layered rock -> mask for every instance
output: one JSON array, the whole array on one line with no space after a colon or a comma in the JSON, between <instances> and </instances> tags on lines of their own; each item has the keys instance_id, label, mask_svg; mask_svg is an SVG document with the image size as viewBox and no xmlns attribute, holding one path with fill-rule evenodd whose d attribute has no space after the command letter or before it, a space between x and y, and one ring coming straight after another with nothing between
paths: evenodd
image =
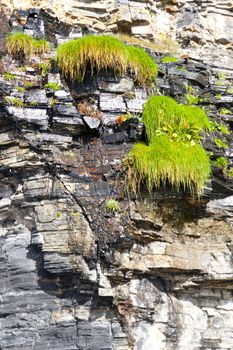
<instances>
[{"instance_id":1,"label":"layered rock","mask_svg":"<svg viewBox=\"0 0 233 350\"><path fill-rule=\"evenodd\" d=\"M142 188L140 198L127 194L121 163L134 142L142 137L142 125L139 118L149 92L135 86L132 77L117 78L112 74L93 76L88 75L82 84L66 81L54 70L45 77L38 74L37 65L40 59L36 57L23 68L9 57L4 55L3 62L8 71L16 75L9 81L1 75L0 142L0 279L0 345L1 349L94 350L136 350L233 349L232 329L233 313L232 288L233 271L232 264L232 179L226 172L213 166L213 177L201 200L194 199L186 192L178 193L170 188L162 188L150 195ZM152 53L159 65L159 77L154 91L172 96L184 103L184 95L192 88L195 95L201 97L200 104L206 107L213 121L220 121L230 129L230 135L223 135L217 130L203 140L205 147L213 153L212 157L225 156L232 167L232 124L233 101L231 72L225 74L199 60L182 58L176 63L162 64L160 55ZM20 28L35 34L40 30L55 42L59 42L80 31L55 21L52 33L52 19L46 14L31 10ZM109 198L116 198L121 209L113 214L107 210L106 203ZM227 150L217 147L213 140L216 136L229 143ZM55 81L61 86L57 92L44 88L45 83ZM21 107L14 104L12 98L19 99L24 103ZM147 20L142 9L141 21Z\"/></svg>"}]
</instances>

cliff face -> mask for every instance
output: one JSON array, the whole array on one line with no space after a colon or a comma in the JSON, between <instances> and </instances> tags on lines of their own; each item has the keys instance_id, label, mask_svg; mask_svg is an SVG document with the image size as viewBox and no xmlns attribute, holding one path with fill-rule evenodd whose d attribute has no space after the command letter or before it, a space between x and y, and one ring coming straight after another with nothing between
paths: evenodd
<instances>
[{"instance_id":1,"label":"cliff face","mask_svg":"<svg viewBox=\"0 0 233 350\"><path fill-rule=\"evenodd\" d=\"M172 0L146 1L140 0L136 1L126 0L122 0L80 1L72 0L68 2L64 0L55 1L51 0L27 0L23 1L13 0L10 1L2 0L2 4L8 7L12 10L17 9L42 8L52 15L57 17L61 20L69 23L73 25L83 25L94 31L100 32L113 31L119 31L128 33L145 38L152 38L156 40L162 36L167 36L177 40L182 44L184 48L191 46L196 48L200 46L206 49L215 47L216 51L221 47L232 51L233 31L233 6L231 1L211 0L207 1L189 0Z\"/></svg>"},{"instance_id":2,"label":"cliff face","mask_svg":"<svg viewBox=\"0 0 233 350\"><path fill-rule=\"evenodd\" d=\"M134 142L140 138L142 127L138 117L147 98L147 92L135 86L130 76L119 79L112 75L87 76L83 84L64 81L55 69L43 78L38 72L39 57L35 57L23 68L4 52L2 44L2 59L5 69L15 75L10 81L2 74L0 80L1 105L0 112L0 278L0 345L1 349L94 350L159 350L214 349L229 350L233 348L232 239L233 185L228 173L213 166L213 177L201 200L191 199L188 193L177 193L168 188L158 190L151 196L143 189L140 198L128 197L124 190L121 162ZM201 99L200 103L207 108L210 116L228 126L231 134L224 136L217 130L203 140L205 147L214 154L212 158L225 155L232 166L232 124L233 98L232 91L233 77L230 69L207 65L197 58L181 59L176 63L162 64L160 54L151 53L159 65L158 89L161 93L172 96L183 103L188 84ZM17 14L11 17L10 26L24 29L35 35L42 31L52 42L59 42L81 31L81 27L73 27L55 20L43 11L20 12L20 21ZM80 104L85 102L99 110L101 119L80 112ZM106 207L106 201L113 197L119 201L120 211L111 214ZM67 12L73 12L73 21L79 21L81 2L72 2ZM104 14L118 5L97 2L95 13ZM222 138L229 145L226 150L216 147L214 137ZM57 92L44 88L46 82L57 82L61 87ZM134 117L122 123L117 122L119 116L129 111ZM87 2L81 6L89 18L94 7L90 10ZM44 5L35 1L26 5L32 7ZM230 4L224 2L225 11L230 13ZM175 9L182 5L181 1L171 6ZM119 6L119 10L128 6L131 2ZM23 107L11 101L23 101ZM219 7L215 6L215 16ZM55 11L60 2L56 2ZM143 2L140 7L144 12Z\"/></svg>"}]
</instances>

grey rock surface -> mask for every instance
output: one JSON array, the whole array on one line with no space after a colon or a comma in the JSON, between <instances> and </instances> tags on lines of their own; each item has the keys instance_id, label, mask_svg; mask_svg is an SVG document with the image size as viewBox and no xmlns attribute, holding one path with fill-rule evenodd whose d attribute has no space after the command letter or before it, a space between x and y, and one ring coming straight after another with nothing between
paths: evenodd
<instances>
[{"instance_id":1,"label":"grey rock surface","mask_svg":"<svg viewBox=\"0 0 233 350\"><path fill-rule=\"evenodd\" d=\"M233 241L232 197L233 193L233 181L227 172L215 167L203 198L195 200L185 191L178 193L167 186L156 191L150 196L143 187L139 198L125 193L125 186L122 182L122 160L135 142L144 136L140 116L149 92L134 85L131 77L109 79L109 74L93 77L87 76L83 84L69 84L56 72L51 72L47 78L60 84L62 89L54 94L45 90L42 77L35 75L35 70L29 69L22 73L17 63L4 56L2 61L8 69L16 73L16 81L5 81L4 76L0 76L0 324L0 350L7 350L133 350L229 350L233 348L233 304L232 291L233 269L232 263ZM190 85L196 95L201 96L200 106L207 108L212 119L229 128L229 134L223 135L217 130L203 138L203 144L213 157L223 156L228 159L228 172L233 165L232 124L233 109L230 88L233 84L232 70L219 75L220 67L208 65L195 55L187 60L181 58L171 66L161 63L162 56L156 55L160 72L156 91L172 96L182 103ZM136 1L119 1L119 11L122 17L111 24L113 29L115 25L149 29L151 15L163 15L164 7L159 3ZM53 38L52 32L66 40L71 35L80 35L81 31L52 19L46 12L42 22L39 10L20 11L21 23L26 18L25 30L46 34ZM86 2L69 3L75 16L80 13L79 22L89 17L92 28L105 29L104 23L117 14L112 1ZM180 4L166 3L176 12L182 4L178 25L194 33L191 28L196 22L202 28L200 10L212 13L203 2L197 6L191 1L186 5L180 0ZM15 85L23 81L36 83L30 89L20 93L20 97L28 103L37 98L40 106L22 108L6 105L4 97L16 95ZM79 103L84 101L100 113L102 120L80 114L78 110ZM107 210L106 203L111 198L118 199L120 210L114 214ZM216 2L215 11L224 15L230 4ZM217 137L229 143L227 150L217 148L213 141ZM14 14L12 24L15 29L19 23ZM53 11L58 11L62 2L58 1ZM68 3L64 4L63 14Z\"/></svg>"}]
</instances>

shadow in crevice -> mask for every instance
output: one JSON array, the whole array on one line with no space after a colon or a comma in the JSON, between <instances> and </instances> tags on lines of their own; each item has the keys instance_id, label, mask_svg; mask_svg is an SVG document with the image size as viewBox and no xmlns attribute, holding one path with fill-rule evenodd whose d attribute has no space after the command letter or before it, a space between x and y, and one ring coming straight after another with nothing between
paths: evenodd
<instances>
[{"instance_id":1,"label":"shadow in crevice","mask_svg":"<svg viewBox=\"0 0 233 350\"><path fill-rule=\"evenodd\" d=\"M36 263L36 267L38 278L38 284L41 290L45 292L58 298L76 298L78 292L80 287L80 279L78 273L71 273L65 272L61 274L53 274L47 271L44 267L44 258L42 250L39 245L32 244L28 246L27 253L27 258L34 260Z\"/></svg>"}]
</instances>

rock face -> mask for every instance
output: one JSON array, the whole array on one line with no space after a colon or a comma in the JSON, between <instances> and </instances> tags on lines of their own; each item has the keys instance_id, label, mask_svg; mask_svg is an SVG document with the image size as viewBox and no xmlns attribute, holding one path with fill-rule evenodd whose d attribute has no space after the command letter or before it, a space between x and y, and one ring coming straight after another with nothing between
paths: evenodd
<instances>
[{"instance_id":1,"label":"rock face","mask_svg":"<svg viewBox=\"0 0 233 350\"><path fill-rule=\"evenodd\" d=\"M149 92L135 86L131 77L117 78L111 73L92 77L88 74L82 84L66 81L54 70L43 78L36 70L37 56L23 68L5 54L3 61L6 69L16 75L9 82L1 74L0 83L0 261L0 349L47 350L171 350L202 349L229 350L233 348L232 244L233 222L233 182L226 170L213 167L213 177L201 200L192 199L188 193L177 193L169 188L162 188L150 197L144 188L139 199L125 193L121 162L135 141L140 139L143 130L139 118ZM162 64L161 56L152 53L159 65L158 90L184 103L184 96L192 87L193 95L201 97L200 103L207 108L212 121L219 121L230 129L230 134L223 136L218 129L203 140L205 147L213 153L213 161L218 155L227 157L231 169L233 156L232 147L233 77L231 71L209 66L196 59L181 59L176 63ZM65 40L75 29L54 21L56 38L51 35L51 16L34 10L25 13L26 19L19 27L36 35L39 30L54 40ZM141 9L140 25L147 23L147 13L142 3L136 2L129 15L126 11L131 1L119 4L124 26L133 19L139 21L136 8ZM82 9L88 14L92 11L103 17L112 5L96 1L96 8L85 2ZM110 198L118 199L120 210L114 214L107 210L106 203ZM60 90L53 92L43 86L47 82L59 82ZM213 138L220 138L229 144L227 149L217 147ZM70 8L80 11L81 2L72 2ZM34 2L26 6L42 6L43 2ZM12 98L22 101L21 106L14 105ZM182 22L188 21L181 10ZM54 11L61 3L54 2ZM225 9L231 5L225 2Z\"/></svg>"}]
</instances>

